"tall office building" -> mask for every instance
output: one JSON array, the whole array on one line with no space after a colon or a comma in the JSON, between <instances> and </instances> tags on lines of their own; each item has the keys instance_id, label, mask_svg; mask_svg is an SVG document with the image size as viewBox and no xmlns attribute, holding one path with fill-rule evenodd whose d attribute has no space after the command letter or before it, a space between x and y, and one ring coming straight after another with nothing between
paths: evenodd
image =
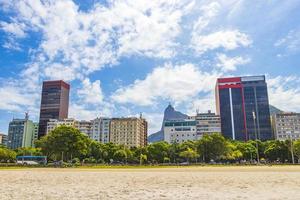
<instances>
[{"instance_id":1,"label":"tall office building","mask_svg":"<svg viewBox=\"0 0 300 200\"><path fill-rule=\"evenodd\" d=\"M34 128L34 124L29 118L27 113L25 119L13 119L9 124L8 133L8 137L7 146L12 149L14 149L22 147L31 147L33 146Z\"/></svg>"},{"instance_id":2,"label":"tall office building","mask_svg":"<svg viewBox=\"0 0 300 200\"><path fill-rule=\"evenodd\" d=\"M147 121L144 119L140 117L140 118L133 117L131 118L112 118L111 122L110 123L110 142L121 145L124 145L130 147L143 147L147 145Z\"/></svg>"},{"instance_id":3,"label":"tall office building","mask_svg":"<svg viewBox=\"0 0 300 200\"><path fill-rule=\"evenodd\" d=\"M68 118L69 95L70 85L61 80L57 81L47 81L43 82L42 93L40 110L40 114L39 129L38 136L39 138L45 135L47 130L47 122L51 119L56 119L61 120L67 118Z\"/></svg>"},{"instance_id":4,"label":"tall office building","mask_svg":"<svg viewBox=\"0 0 300 200\"><path fill-rule=\"evenodd\" d=\"M272 131L271 127L268 94L265 76L249 76L245 77L219 78L216 85L216 100L217 114L219 114L221 118L221 128L223 136L236 140L248 140L257 138L263 140L273 139Z\"/></svg>"}]
</instances>

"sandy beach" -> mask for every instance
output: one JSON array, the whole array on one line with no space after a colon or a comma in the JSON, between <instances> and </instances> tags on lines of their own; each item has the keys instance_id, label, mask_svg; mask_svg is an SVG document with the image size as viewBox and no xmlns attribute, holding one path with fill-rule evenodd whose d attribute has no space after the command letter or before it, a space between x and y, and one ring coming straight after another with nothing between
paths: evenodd
<instances>
[{"instance_id":1,"label":"sandy beach","mask_svg":"<svg viewBox=\"0 0 300 200\"><path fill-rule=\"evenodd\" d=\"M44 200L64 199L68 200L79 199L91 199L95 200L118 199L127 200L148 199L159 199L163 200L172 199L176 200L199 199L217 199L221 200L228 199L268 199L272 200L291 199L300 199L300 166L287 166L269 167L194 167L172 168L153 168L131 169L28 169L0 170L0 200L31 200L39 199Z\"/></svg>"}]
</instances>

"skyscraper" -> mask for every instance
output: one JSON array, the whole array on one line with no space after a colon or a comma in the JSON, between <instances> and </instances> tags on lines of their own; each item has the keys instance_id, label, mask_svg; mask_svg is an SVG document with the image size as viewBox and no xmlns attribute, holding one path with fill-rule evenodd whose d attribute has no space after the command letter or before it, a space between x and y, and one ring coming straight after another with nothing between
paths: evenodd
<instances>
[{"instance_id":1,"label":"skyscraper","mask_svg":"<svg viewBox=\"0 0 300 200\"><path fill-rule=\"evenodd\" d=\"M267 140L273 138L270 120L270 116L268 94L265 76L248 76L246 77L218 78L216 86L216 102L217 112L221 118L221 128L223 136L236 140L243 140L256 139Z\"/></svg>"},{"instance_id":2,"label":"skyscraper","mask_svg":"<svg viewBox=\"0 0 300 200\"><path fill-rule=\"evenodd\" d=\"M70 85L65 82L61 80L57 81L47 81L43 82L42 93L41 103L40 110L40 114L39 129L38 136L39 138L45 135L46 133L47 126L47 122L51 119L56 119L61 120L67 118L68 118L69 95Z\"/></svg>"}]
</instances>

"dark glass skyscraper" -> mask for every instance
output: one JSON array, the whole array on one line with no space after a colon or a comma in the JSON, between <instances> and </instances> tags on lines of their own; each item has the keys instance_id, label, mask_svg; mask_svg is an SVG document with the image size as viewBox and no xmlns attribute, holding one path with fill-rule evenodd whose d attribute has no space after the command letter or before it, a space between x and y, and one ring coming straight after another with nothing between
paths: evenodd
<instances>
[{"instance_id":1,"label":"dark glass skyscraper","mask_svg":"<svg viewBox=\"0 0 300 200\"><path fill-rule=\"evenodd\" d=\"M39 138L45 135L46 133L47 123L49 119L57 119L61 120L67 118L68 118L69 96L70 85L61 80L57 81L47 81L43 82L42 95L41 99L40 116L39 127L38 136Z\"/></svg>"},{"instance_id":2,"label":"dark glass skyscraper","mask_svg":"<svg viewBox=\"0 0 300 200\"><path fill-rule=\"evenodd\" d=\"M217 112L221 118L221 128L224 136L235 140L247 140L256 138L263 140L273 139L271 127L268 96L267 85L265 80L265 76L249 76L247 77L221 78L217 80L216 89L216 100Z\"/></svg>"}]
</instances>

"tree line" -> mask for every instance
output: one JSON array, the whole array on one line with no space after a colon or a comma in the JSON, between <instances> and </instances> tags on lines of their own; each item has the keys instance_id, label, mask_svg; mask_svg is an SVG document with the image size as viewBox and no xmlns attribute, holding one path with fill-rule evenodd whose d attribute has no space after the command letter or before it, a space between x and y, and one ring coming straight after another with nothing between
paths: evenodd
<instances>
[{"instance_id":1,"label":"tree line","mask_svg":"<svg viewBox=\"0 0 300 200\"><path fill-rule=\"evenodd\" d=\"M202 138L196 141L187 141L180 144L177 143L169 144L163 141L150 144L145 147L134 147L130 148L123 145L119 145L111 143L104 144L90 139L78 130L72 127L60 126L55 129L45 136L35 142L36 148L21 148L14 150L10 150L4 147L0 147L0 162L13 162L18 155L46 155L49 161L62 161L72 163L125 164L153 164L204 163L232 163L255 162L258 156L260 162L279 163L292 163L292 151L296 160L300 164L300 140L296 140L292 144L289 140L285 141L271 140L263 142L258 140L245 142L229 140L217 133L203 136Z\"/></svg>"}]
</instances>

